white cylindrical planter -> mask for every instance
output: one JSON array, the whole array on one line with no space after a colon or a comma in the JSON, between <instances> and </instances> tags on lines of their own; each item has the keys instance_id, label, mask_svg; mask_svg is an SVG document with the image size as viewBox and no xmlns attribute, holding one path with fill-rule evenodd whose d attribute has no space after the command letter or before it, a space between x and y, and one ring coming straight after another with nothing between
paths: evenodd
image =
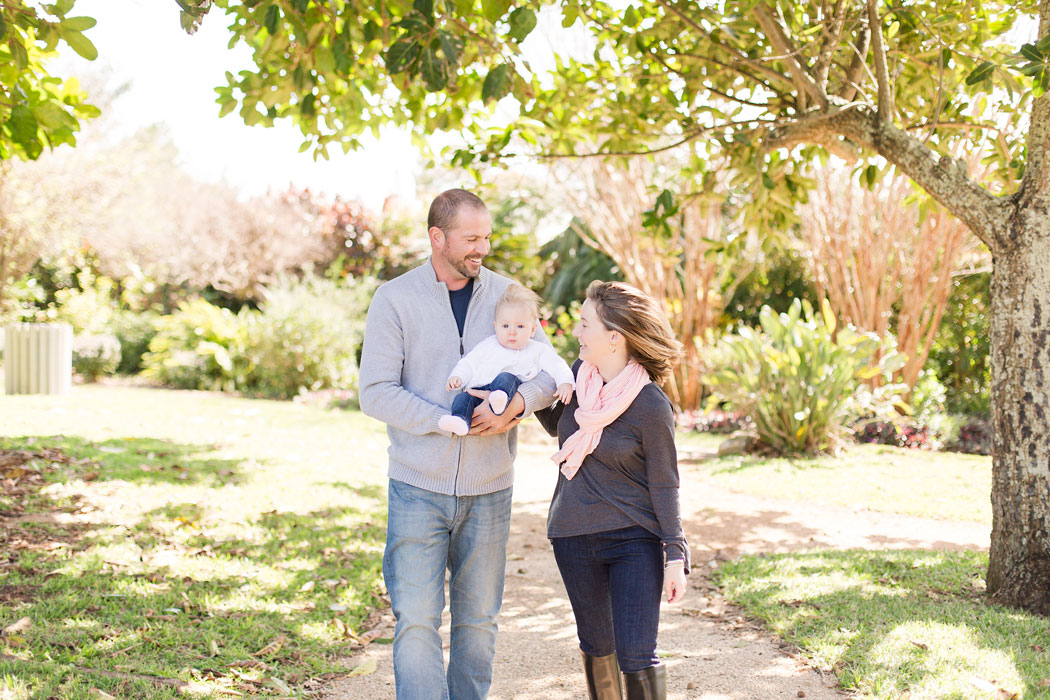
<instances>
[{"instance_id":1,"label":"white cylindrical planter","mask_svg":"<svg viewBox=\"0 0 1050 700\"><path fill-rule=\"evenodd\" d=\"M4 366L5 370L5 389L7 394L62 394L70 391L72 380L72 351L73 331L70 325L61 323L51 324L18 323L8 325L5 330Z\"/></svg>"}]
</instances>

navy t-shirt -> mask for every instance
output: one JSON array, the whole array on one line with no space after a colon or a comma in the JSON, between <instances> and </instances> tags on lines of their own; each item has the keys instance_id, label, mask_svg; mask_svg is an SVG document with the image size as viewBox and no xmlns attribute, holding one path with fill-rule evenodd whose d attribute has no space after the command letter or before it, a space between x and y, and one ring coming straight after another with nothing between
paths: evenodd
<instances>
[{"instance_id":1,"label":"navy t-shirt","mask_svg":"<svg viewBox=\"0 0 1050 700\"><path fill-rule=\"evenodd\" d=\"M449 295L452 308L458 327L460 336L462 337L464 330L466 315L473 289L474 283L474 279L470 278L465 286L459 290L450 290Z\"/></svg>"}]
</instances>

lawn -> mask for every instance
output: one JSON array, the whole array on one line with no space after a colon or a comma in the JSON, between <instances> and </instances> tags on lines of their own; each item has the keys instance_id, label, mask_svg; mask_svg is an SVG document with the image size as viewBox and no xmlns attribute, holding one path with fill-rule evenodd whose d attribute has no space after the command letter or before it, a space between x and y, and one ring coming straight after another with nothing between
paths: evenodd
<instances>
[{"instance_id":1,"label":"lawn","mask_svg":"<svg viewBox=\"0 0 1050 700\"><path fill-rule=\"evenodd\" d=\"M754 495L823 504L844 506L942 519L991 523L991 457L865 444L853 446L837 457L797 458L774 458L738 455L707 460L697 466L701 473L729 489ZM695 438L687 438L685 444L710 445Z\"/></svg>"},{"instance_id":2,"label":"lawn","mask_svg":"<svg viewBox=\"0 0 1050 700\"><path fill-rule=\"evenodd\" d=\"M57 697L70 700L104 697L177 698L189 691L203 697L259 696L302 697L329 673L348 672L344 660L381 596L381 556L385 522L385 439L380 425L356 412L326 411L293 403L241 399L207 393L81 385L68 396L0 396L0 511L7 517L0 521L0 629L29 618L0 639L0 689L5 700Z\"/></svg>"},{"instance_id":3,"label":"lawn","mask_svg":"<svg viewBox=\"0 0 1050 700\"><path fill-rule=\"evenodd\" d=\"M842 686L864 700L1006 700L1013 698L1050 699L1050 619L984 603L984 575L988 556L978 552L880 551L847 550L744 557L721 566L715 575L726 596L798 648L818 667L836 672Z\"/></svg>"}]
</instances>

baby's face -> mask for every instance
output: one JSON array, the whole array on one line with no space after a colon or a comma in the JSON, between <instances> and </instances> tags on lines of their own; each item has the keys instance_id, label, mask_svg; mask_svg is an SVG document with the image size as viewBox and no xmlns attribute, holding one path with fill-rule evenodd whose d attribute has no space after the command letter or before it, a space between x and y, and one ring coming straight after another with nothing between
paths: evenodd
<instances>
[{"instance_id":1,"label":"baby's face","mask_svg":"<svg viewBox=\"0 0 1050 700\"><path fill-rule=\"evenodd\" d=\"M498 341L503 347L518 350L525 348L536 330L537 319L533 316L528 308L514 304L508 304L501 307L497 312L495 318L495 332Z\"/></svg>"}]
</instances>

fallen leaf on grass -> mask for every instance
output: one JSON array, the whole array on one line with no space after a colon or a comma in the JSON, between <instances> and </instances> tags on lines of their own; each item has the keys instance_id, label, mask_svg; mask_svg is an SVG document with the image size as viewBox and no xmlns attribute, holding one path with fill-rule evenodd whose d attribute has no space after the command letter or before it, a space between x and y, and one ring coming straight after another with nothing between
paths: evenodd
<instances>
[{"instance_id":1,"label":"fallen leaf on grass","mask_svg":"<svg viewBox=\"0 0 1050 700\"><path fill-rule=\"evenodd\" d=\"M312 581L308 581L301 586L299 590L301 592L309 592L313 590L315 586L315 582L311 580Z\"/></svg>"},{"instance_id":2,"label":"fallen leaf on grass","mask_svg":"<svg viewBox=\"0 0 1050 700\"><path fill-rule=\"evenodd\" d=\"M287 694L291 693L290 687L282 680L278 678L272 677L268 679L268 684L277 689L280 693Z\"/></svg>"},{"instance_id":3,"label":"fallen leaf on grass","mask_svg":"<svg viewBox=\"0 0 1050 700\"><path fill-rule=\"evenodd\" d=\"M264 647L251 655L258 656L271 655L279 651L287 639L286 635L280 635L280 636Z\"/></svg>"},{"instance_id":4,"label":"fallen leaf on grass","mask_svg":"<svg viewBox=\"0 0 1050 700\"><path fill-rule=\"evenodd\" d=\"M220 652L217 641L214 639L212 639L209 644L210 657L220 656Z\"/></svg>"},{"instance_id":5,"label":"fallen leaf on grass","mask_svg":"<svg viewBox=\"0 0 1050 700\"><path fill-rule=\"evenodd\" d=\"M101 690L96 688L91 688L90 693L91 697L97 700L117 700L115 697Z\"/></svg>"},{"instance_id":6,"label":"fallen leaf on grass","mask_svg":"<svg viewBox=\"0 0 1050 700\"><path fill-rule=\"evenodd\" d=\"M1050 687L1050 678L1043 678L1038 684L1039 687Z\"/></svg>"},{"instance_id":7,"label":"fallen leaf on grass","mask_svg":"<svg viewBox=\"0 0 1050 700\"><path fill-rule=\"evenodd\" d=\"M928 645L925 644L920 642L912 641L911 642L912 644L917 647L921 649L926 650L928 649Z\"/></svg>"},{"instance_id":8,"label":"fallen leaf on grass","mask_svg":"<svg viewBox=\"0 0 1050 700\"><path fill-rule=\"evenodd\" d=\"M970 679L971 684L982 691L994 693L993 700L1015 700L1019 697L1018 693L1010 691L997 685L997 681L991 681L975 676Z\"/></svg>"},{"instance_id":9,"label":"fallen leaf on grass","mask_svg":"<svg viewBox=\"0 0 1050 700\"><path fill-rule=\"evenodd\" d=\"M88 472L81 476L81 480L88 482L93 481L99 478L100 474L98 471L92 471Z\"/></svg>"},{"instance_id":10,"label":"fallen leaf on grass","mask_svg":"<svg viewBox=\"0 0 1050 700\"><path fill-rule=\"evenodd\" d=\"M1040 645L1031 645L1032 650L1038 652L1042 652L1046 649Z\"/></svg>"},{"instance_id":11,"label":"fallen leaf on grass","mask_svg":"<svg viewBox=\"0 0 1050 700\"><path fill-rule=\"evenodd\" d=\"M24 617L3 628L2 632L2 636L9 637L25 631L32 627L32 620L28 617Z\"/></svg>"},{"instance_id":12,"label":"fallen leaf on grass","mask_svg":"<svg viewBox=\"0 0 1050 700\"><path fill-rule=\"evenodd\" d=\"M355 677L367 675L376 671L377 667L377 661L373 658L370 657L353 669L348 675L348 677Z\"/></svg>"}]
</instances>

